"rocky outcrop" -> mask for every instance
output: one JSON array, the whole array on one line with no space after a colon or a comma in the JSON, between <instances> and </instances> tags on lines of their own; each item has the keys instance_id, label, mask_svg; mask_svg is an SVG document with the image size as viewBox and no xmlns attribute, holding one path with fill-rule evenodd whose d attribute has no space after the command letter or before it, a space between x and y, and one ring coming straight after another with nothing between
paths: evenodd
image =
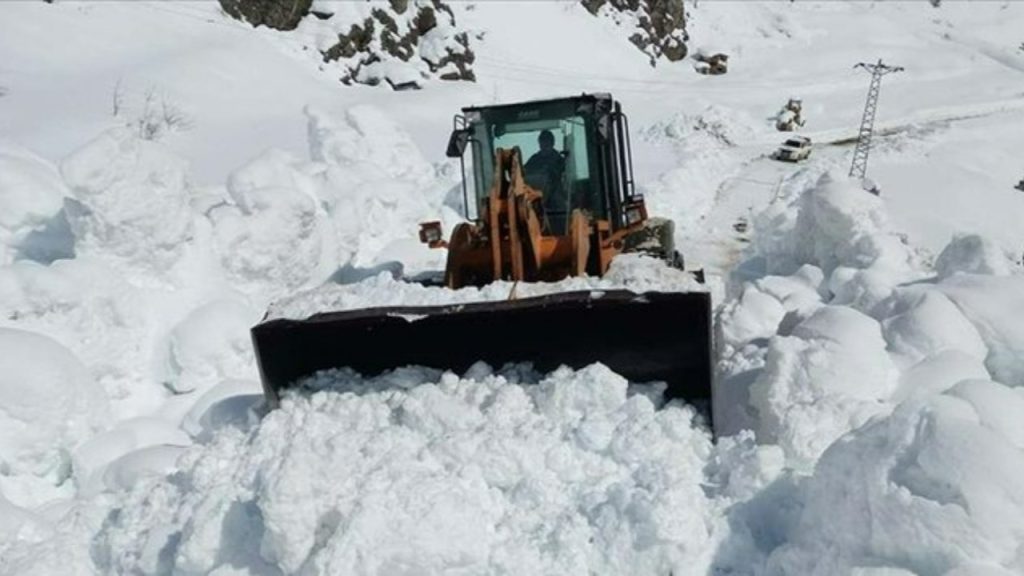
<instances>
[{"instance_id":1,"label":"rocky outcrop","mask_svg":"<svg viewBox=\"0 0 1024 576\"><path fill-rule=\"evenodd\" d=\"M279 30L294 30L303 18L308 15L312 4L312 0L219 0L222 9L229 15L236 19L242 20L256 26L262 25Z\"/></svg>"},{"instance_id":2,"label":"rocky outcrop","mask_svg":"<svg viewBox=\"0 0 1024 576\"><path fill-rule=\"evenodd\" d=\"M281 30L296 30L294 38L312 53L319 55L321 68L338 71L341 82L375 85L385 83L395 89L419 88L423 81L433 78L448 80L475 80L472 66L475 59L468 34L456 26L454 13L442 0L395 0L368 2L325 2L314 0L219 0L226 14L256 26L262 25Z\"/></svg>"},{"instance_id":3,"label":"rocky outcrop","mask_svg":"<svg viewBox=\"0 0 1024 576\"><path fill-rule=\"evenodd\" d=\"M370 84L386 81L395 89L418 87L421 80L434 76L447 80L476 80L471 67L475 58L466 32L457 29L452 11L445 3L438 0L390 0L387 7L378 5L359 21L351 23L347 30L338 33L336 43L322 52L324 62L341 61L348 71L341 79L347 83L356 82ZM395 73L394 66L384 66L387 61L409 63L415 65ZM415 70L417 61L423 63L426 69ZM337 15L319 15L325 20ZM393 69L384 73L385 68Z\"/></svg>"},{"instance_id":4,"label":"rocky outcrop","mask_svg":"<svg viewBox=\"0 0 1024 576\"><path fill-rule=\"evenodd\" d=\"M683 0L580 0L582 5L595 16L608 16L621 25L632 25L635 29L629 40L649 57L652 67L662 58L671 61L677 61L686 57L688 36L685 27L685 14Z\"/></svg>"}]
</instances>

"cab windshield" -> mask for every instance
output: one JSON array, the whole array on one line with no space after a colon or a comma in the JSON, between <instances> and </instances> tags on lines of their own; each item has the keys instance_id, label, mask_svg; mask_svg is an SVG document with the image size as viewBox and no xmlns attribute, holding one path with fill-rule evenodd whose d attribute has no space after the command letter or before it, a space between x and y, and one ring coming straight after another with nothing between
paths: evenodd
<instances>
[{"instance_id":1,"label":"cab windshield","mask_svg":"<svg viewBox=\"0 0 1024 576\"><path fill-rule=\"evenodd\" d=\"M494 155L497 148L508 149L516 147L520 149L526 183L543 194L543 213L546 231L555 235L567 235L569 217L574 209L585 209L600 217L605 217L606 208L592 176L592 146L588 146L594 130L592 119L576 112L571 102L556 102L514 107L510 109L497 108L481 111L480 119L471 121L477 145L473 147L474 174L477 214L481 214L483 201L488 197L494 176Z\"/></svg>"}]
</instances>

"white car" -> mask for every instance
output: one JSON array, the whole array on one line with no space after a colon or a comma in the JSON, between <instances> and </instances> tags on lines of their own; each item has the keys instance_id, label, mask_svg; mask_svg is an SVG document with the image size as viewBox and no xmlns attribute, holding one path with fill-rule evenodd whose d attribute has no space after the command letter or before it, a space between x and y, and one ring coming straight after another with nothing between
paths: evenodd
<instances>
[{"instance_id":1,"label":"white car","mask_svg":"<svg viewBox=\"0 0 1024 576\"><path fill-rule=\"evenodd\" d=\"M796 162L807 159L811 153L812 145L810 138L802 136L792 136L785 141L773 155L775 159L783 161Z\"/></svg>"}]
</instances>

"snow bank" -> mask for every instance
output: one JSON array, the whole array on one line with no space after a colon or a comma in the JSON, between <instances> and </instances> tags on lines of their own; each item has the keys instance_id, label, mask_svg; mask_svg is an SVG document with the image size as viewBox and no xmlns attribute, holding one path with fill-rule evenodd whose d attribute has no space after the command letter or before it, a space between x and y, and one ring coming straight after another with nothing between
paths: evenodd
<instances>
[{"instance_id":1,"label":"snow bank","mask_svg":"<svg viewBox=\"0 0 1024 576\"><path fill-rule=\"evenodd\" d=\"M233 172L226 183L229 199L206 212L213 226L216 250L231 281L251 293L274 297L322 283L340 268L372 268L392 259L407 263L413 269L443 267L443 253L421 245L416 238L419 222L440 219L450 226L460 219L443 201L450 184L438 178L433 166L424 159L408 134L375 107L354 106L338 117L307 107L309 160L302 160L280 150L270 150Z\"/></svg>"},{"instance_id":2,"label":"snow bank","mask_svg":"<svg viewBox=\"0 0 1024 576\"><path fill-rule=\"evenodd\" d=\"M812 465L820 453L839 437L887 408L885 402L893 393L899 376L886 353L886 344L877 321L846 306L824 306L795 327L791 336L776 336L769 344L763 370L750 387L750 403L759 416L758 431L760 440L781 445L794 466Z\"/></svg>"},{"instance_id":3,"label":"snow bank","mask_svg":"<svg viewBox=\"0 0 1024 576\"><path fill-rule=\"evenodd\" d=\"M775 551L769 559L766 574L845 574L856 568L887 568L917 575L984 574L983 565L993 574L1020 573L1024 568L1020 545L1024 527L1024 493L1020 489L1020 479L1024 473L1024 428L1019 417L1024 409L1024 396L1017 390L986 380L969 380L919 407L910 404L848 436L825 452L808 484L805 508L790 543Z\"/></svg>"},{"instance_id":4,"label":"snow bank","mask_svg":"<svg viewBox=\"0 0 1024 576\"><path fill-rule=\"evenodd\" d=\"M719 315L720 381L716 421L720 435L750 427L760 442L778 446L798 479L781 478L734 507L730 518L736 534L749 536L732 543L732 553L764 553L753 572L771 575L821 574L898 575L1009 574L1024 570L1022 551L1024 493L1018 487L1024 468L1024 433L1019 416L1024 406L1022 380L1024 277L1008 273L985 241L970 237L955 238L931 270L888 229L882 208L875 198L827 176L786 204L762 215L753 255L734 278L733 298Z\"/></svg>"},{"instance_id":5,"label":"snow bank","mask_svg":"<svg viewBox=\"0 0 1024 576\"><path fill-rule=\"evenodd\" d=\"M602 277L571 277L558 282L518 283L499 281L480 288L468 287L456 290L403 281L386 271L352 284L330 284L274 302L267 312L267 319L285 318L302 319L321 312L392 306L429 306L488 301L501 301L509 299L514 287L517 299L576 290L600 290L623 289L638 292L654 291L671 292L705 291L705 287L694 280L690 274L667 266L661 260L634 254L624 254L613 260L606 275Z\"/></svg>"},{"instance_id":6,"label":"snow bank","mask_svg":"<svg viewBox=\"0 0 1024 576\"><path fill-rule=\"evenodd\" d=\"M0 213L0 265L8 264L20 256L21 246L31 233L43 230L58 214L62 208L64 198L70 194L53 165L28 151L5 142L0 142L0 205L3 209Z\"/></svg>"},{"instance_id":7,"label":"snow bank","mask_svg":"<svg viewBox=\"0 0 1024 576\"><path fill-rule=\"evenodd\" d=\"M984 358L986 366L995 380L1016 386L1024 386L1024 275L1001 277L982 275L962 275L958 274L939 283L936 288L948 297L962 312L974 326L988 349L988 353Z\"/></svg>"},{"instance_id":8,"label":"snow bank","mask_svg":"<svg viewBox=\"0 0 1024 576\"><path fill-rule=\"evenodd\" d=\"M440 219L449 230L462 219L444 204L444 197L454 182L440 178L432 165L427 162L408 134L378 108L365 105L349 108L342 117L335 117L313 108L307 108L310 157L326 166L320 176L322 197L331 213L331 218L337 232L337 243L342 249L342 262L358 267L373 267L392 257L414 267L419 262L429 262L434 269L443 267L443 252L428 250L416 240L420 222Z\"/></svg>"},{"instance_id":9,"label":"snow bank","mask_svg":"<svg viewBox=\"0 0 1024 576\"><path fill-rule=\"evenodd\" d=\"M1024 308L1024 292L1018 276L956 274L932 279L924 262L889 228L881 202L836 176L825 175L789 202L772 208L758 218L753 255L734 278L736 298L723 306L719 319L721 361L720 400L715 412L721 433L734 433L747 427L756 431L760 441L780 444L790 465L807 470L831 443L876 415L884 415L905 399L920 402L955 385L964 378L993 378L1009 384L1021 383L1022 321L1016 311ZM957 237L945 252L948 265L936 265L947 273L964 262L976 262L986 243Z\"/></svg>"},{"instance_id":10,"label":"snow bank","mask_svg":"<svg viewBox=\"0 0 1024 576\"><path fill-rule=\"evenodd\" d=\"M205 390L226 379L246 376L255 377L255 363L248 329L259 320L260 314L237 300L222 299L207 303L193 311L170 332L170 361L172 373L167 384L177 393L190 392L197 389Z\"/></svg>"},{"instance_id":11,"label":"snow bank","mask_svg":"<svg viewBox=\"0 0 1024 576\"><path fill-rule=\"evenodd\" d=\"M378 177L383 176L423 183L433 178L434 172L408 134L380 109L365 104L348 108L341 119L316 108L308 107L304 110L308 119L308 134L311 159L334 166L352 168L362 172L369 172Z\"/></svg>"},{"instance_id":12,"label":"snow bank","mask_svg":"<svg viewBox=\"0 0 1024 576\"><path fill-rule=\"evenodd\" d=\"M193 232L193 219L189 207L189 193L186 178L186 163L158 143L140 139L128 129L114 129L105 133L61 162L61 172L75 198L66 205L68 218L80 251L102 257L118 257L150 273L164 271L178 260Z\"/></svg>"},{"instance_id":13,"label":"snow bank","mask_svg":"<svg viewBox=\"0 0 1024 576\"><path fill-rule=\"evenodd\" d=\"M153 391L163 389L156 380L152 365L156 340L164 335L158 331L161 316L173 313L174 301L149 299L143 290L128 283L118 271L102 261L80 256L71 260L61 260L47 266L32 262L22 262L0 269L0 324L46 334L71 350L86 365L91 376L107 393L113 402L141 400L151 403L161 399Z\"/></svg>"},{"instance_id":14,"label":"snow bank","mask_svg":"<svg viewBox=\"0 0 1024 576\"><path fill-rule=\"evenodd\" d=\"M187 453L177 476L137 486L126 495L95 540L99 571L202 572L226 568L326 574L441 573L683 573L709 553L706 500L699 484L710 445L708 437L692 427L693 411L675 406L657 410L644 395L627 396L627 381L597 365L576 372L566 369L544 376L517 369L496 375L480 365L464 377L411 368L366 381L343 371L324 373L306 384L324 390L308 396L293 396L249 431L221 431L207 447Z\"/></svg>"},{"instance_id":15,"label":"snow bank","mask_svg":"<svg viewBox=\"0 0 1024 576\"><path fill-rule=\"evenodd\" d=\"M676 166L660 175L658 179L644 184L643 191L651 213L670 218L677 224L677 234L688 233L694 235L707 233L706 224L702 221L714 207L719 188L725 177L736 170L742 161L734 149L739 144L750 139L755 133L753 121L741 111L712 104L697 113L677 113L667 120L654 123L640 130L639 137L652 145L671 147L678 160ZM684 247L688 244L680 240L679 245Z\"/></svg>"},{"instance_id":16,"label":"snow bank","mask_svg":"<svg viewBox=\"0 0 1024 576\"><path fill-rule=\"evenodd\" d=\"M885 318L882 323L890 351L912 363L947 350L959 350L983 360L987 353L987 349L978 332L949 298L927 285L912 286L895 290L892 297L886 300L878 313Z\"/></svg>"},{"instance_id":17,"label":"snow bank","mask_svg":"<svg viewBox=\"0 0 1024 576\"><path fill-rule=\"evenodd\" d=\"M235 204L214 207L208 214L214 228L216 247L222 265L233 282L251 291L292 289L326 277L335 258L330 227L311 190L312 184L299 172L301 163L284 152L271 150L240 168L229 177L228 191Z\"/></svg>"},{"instance_id":18,"label":"snow bank","mask_svg":"<svg viewBox=\"0 0 1024 576\"><path fill-rule=\"evenodd\" d=\"M959 272L994 275L1005 275L1009 274L1014 264L1012 259L1008 258L992 241L980 235L974 234L959 234L954 237L940 254L935 263L936 270L941 277L947 277Z\"/></svg>"},{"instance_id":19,"label":"snow bank","mask_svg":"<svg viewBox=\"0 0 1024 576\"><path fill-rule=\"evenodd\" d=\"M62 484L71 474L69 452L106 423L107 413L106 399L102 390L94 384L85 368L70 351L46 336L22 330L0 328L0 396L3 402L0 412L0 474L5 476L28 475L43 477L54 485Z\"/></svg>"},{"instance_id":20,"label":"snow bank","mask_svg":"<svg viewBox=\"0 0 1024 576\"><path fill-rule=\"evenodd\" d=\"M755 220L755 250L764 259L765 271L772 274L789 275L805 263L820 267L828 277L838 269L875 271L898 276L888 281L893 282L901 279L899 274L908 272L915 258L899 236L891 231L882 200L865 192L852 180L834 173L826 173L813 185L790 202L773 206ZM834 293L857 275L830 281Z\"/></svg>"}]
</instances>

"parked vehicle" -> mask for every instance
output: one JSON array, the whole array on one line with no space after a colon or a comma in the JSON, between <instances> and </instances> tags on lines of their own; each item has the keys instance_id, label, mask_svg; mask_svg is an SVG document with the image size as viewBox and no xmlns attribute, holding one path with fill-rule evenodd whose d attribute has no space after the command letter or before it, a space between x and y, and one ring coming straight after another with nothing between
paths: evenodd
<instances>
[{"instance_id":1,"label":"parked vehicle","mask_svg":"<svg viewBox=\"0 0 1024 576\"><path fill-rule=\"evenodd\" d=\"M792 136L783 143L773 155L774 159L782 161L797 162L808 159L812 149L812 143L810 138L802 136Z\"/></svg>"}]
</instances>

